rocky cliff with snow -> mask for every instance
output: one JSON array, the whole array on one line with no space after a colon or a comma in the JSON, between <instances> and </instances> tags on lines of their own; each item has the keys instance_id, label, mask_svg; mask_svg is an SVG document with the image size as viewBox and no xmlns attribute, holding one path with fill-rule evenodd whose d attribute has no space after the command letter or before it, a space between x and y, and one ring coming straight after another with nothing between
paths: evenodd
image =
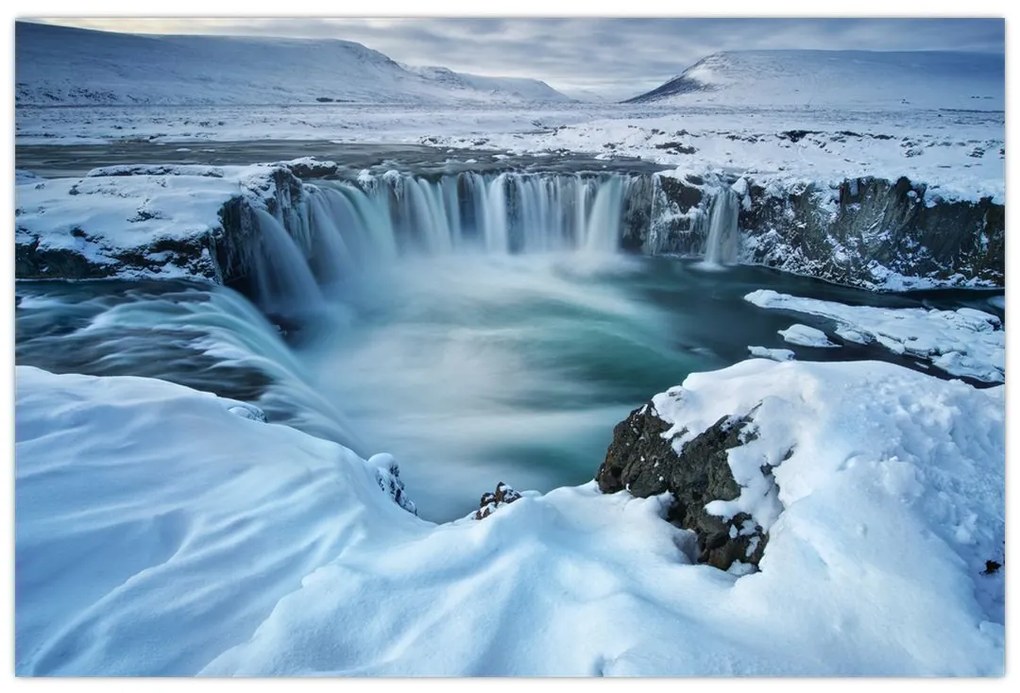
<instances>
[{"instance_id":1,"label":"rocky cliff with snow","mask_svg":"<svg viewBox=\"0 0 1020 693\"><path fill-rule=\"evenodd\" d=\"M986 198L978 201L948 200L909 180L852 179L835 186L758 184L755 178L710 175L532 172L463 173L430 178L396 171L345 178L335 164L305 159L288 163L242 167L126 166L98 169L81 178L43 179L24 175L16 191L16 276L23 278L198 277L237 286L252 296L266 280L285 284L306 281L281 264L295 258L310 265L300 273L322 281L338 278L340 263L417 249L435 254L478 243L490 252L525 252L569 249L606 252L618 250L705 258L716 264L757 264L852 286L881 290L951 286L1003 286L1005 276L1004 206Z\"/></svg>"}]
</instances>

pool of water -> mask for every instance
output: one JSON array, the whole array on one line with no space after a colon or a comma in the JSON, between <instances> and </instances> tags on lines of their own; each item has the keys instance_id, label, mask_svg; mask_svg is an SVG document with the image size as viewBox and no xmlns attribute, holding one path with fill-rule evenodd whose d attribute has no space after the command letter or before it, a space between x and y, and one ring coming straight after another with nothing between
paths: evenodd
<instances>
[{"instance_id":1,"label":"pool of water","mask_svg":"<svg viewBox=\"0 0 1020 693\"><path fill-rule=\"evenodd\" d=\"M837 350L786 345L776 331L798 322L831 329L825 320L760 309L742 300L746 293L761 288L848 303L891 306L973 307L994 312L985 292L943 291L909 295L875 294L749 266L710 271L695 261L567 252L525 255L457 254L402 258L367 270L326 292L325 310L297 329L274 326L242 296L226 288L183 282L18 282L16 289L16 361L56 371L158 377L260 404L273 420L349 445L364 456L385 450L398 458L407 487L424 517L438 521L463 516L477 506L478 497L501 480L522 489L546 489L590 480L602 460L615 424L654 394L681 382L689 372L721 368L748 357L748 345L791 348L801 360L879 359L922 368L879 347L848 344Z\"/></svg>"}]
</instances>

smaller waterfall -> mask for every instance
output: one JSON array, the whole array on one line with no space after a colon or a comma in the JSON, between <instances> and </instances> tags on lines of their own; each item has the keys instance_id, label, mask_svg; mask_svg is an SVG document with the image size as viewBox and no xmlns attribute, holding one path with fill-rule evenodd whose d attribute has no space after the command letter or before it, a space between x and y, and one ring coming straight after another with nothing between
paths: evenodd
<instances>
[{"instance_id":1,"label":"smaller waterfall","mask_svg":"<svg viewBox=\"0 0 1020 693\"><path fill-rule=\"evenodd\" d=\"M298 314L319 312L323 307L323 298L317 283L301 250L276 217L262 209L256 211L261 240L261 251L258 256L254 270L258 303L270 313Z\"/></svg>"},{"instance_id":2,"label":"smaller waterfall","mask_svg":"<svg viewBox=\"0 0 1020 693\"><path fill-rule=\"evenodd\" d=\"M507 220L508 212L505 186L507 174L500 174L491 182L484 203L483 211L485 248L488 253L507 253L509 249L509 233Z\"/></svg>"},{"instance_id":3,"label":"smaller waterfall","mask_svg":"<svg viewBox=\"0 0 1020 693\"><path fill-rule=\"evenodd\" d=\"M614 176L599 187L585 230L582 248L587 253L612 253L618 251L621 234L621 225L625 192L625 187L622 177Z\"/></svg>"},{"instance_id":4,"label":"smaller waterfall","mask_svg":"<svg viewBox=\"0 0 1020 693\"><path fill-rule=\"evenodd\" d=\"M738 218L739 214L739 198L733 190L727 186L715 196L710 207L708 236L705 244L704 265L715 266L731 265L736 263L739 246Z\"/></svg>"}]
</instances>

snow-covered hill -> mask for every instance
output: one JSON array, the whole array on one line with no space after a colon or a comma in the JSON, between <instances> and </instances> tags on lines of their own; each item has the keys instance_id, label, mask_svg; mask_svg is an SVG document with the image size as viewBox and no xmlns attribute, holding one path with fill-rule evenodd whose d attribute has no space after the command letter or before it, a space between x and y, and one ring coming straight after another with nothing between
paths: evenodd
<instances>
[{"instance_id":1,"label":"snow-covered hill","mask_svg":"<svg viewBox=\"0 0 1020 693\"><path fill-rule=\"evenodd\" d=\"M570 99L538 80L463 75L439 67L411 72L381 53L351 41L214 36L162 36L119 34L21 22L16 24L16 96L18 105L225 104L370 103L437 104L502 102L565 101Z\"/></svg>"},{"instance_id":2,"label":"snow-covered hill","mask_svg":"<svg viewBox=\"0 0 1020 693\"><path fill-rule=\"evenodd\" d=\"M774 50L721 52L705 57L656 89L633 98L628 102L685 105L741 105L824 108L829 107L892 107L1000 110L1004 108L1004 59L1003 55L940 51L894 52L858 51Z\"/></svg>"},{"instance_id":3,"label":"snow-covered hill","mask_svg":"<svg viewBox=\"0 0 1020 693\"><path fill-rule=\"evenodd\" d=\"M541 80L525 78L491 77L456 72L445 67L437 66L418 66L400 65L405 69L438 84L446 86L453 90L469 92L474 91L491 93L501 95L508 93L517 96L520 100L537 102L546 101L571 101L570 97L557 91Z\"/></svg>"}]
</instances>

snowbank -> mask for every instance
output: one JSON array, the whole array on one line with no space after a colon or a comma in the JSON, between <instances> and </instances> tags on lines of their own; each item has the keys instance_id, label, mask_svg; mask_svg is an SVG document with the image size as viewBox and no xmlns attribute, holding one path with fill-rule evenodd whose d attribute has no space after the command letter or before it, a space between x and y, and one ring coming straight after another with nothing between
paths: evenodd
<instances>
[{"instance_id":1,"label":"snowbank","mask_svg":"<svg viewBox=\"0 0 1020 693\"><path fill-rule=\"evenodd\" d=\"M851 306L830 301L797 297L768 290L757 290L746 295L745 300L762 308L782 310L830 319L836 322L835 333L846 341L862 344L875 342L897 354L904 354L928 361L945 372L986 382L1005 382L1005 334L998 316L968 308L961 308L954 311L918 308L883 308L867 306ZM828 341L820 330L806 328L821 335L822 340ZM785 334L783 339L792 340Z\"/></svg>"},{"instance_id":2,"label":"snowbank","mask_svg":"<svg viewBox=\"0 0 1020 693\"><path fill-rule=\"evenodd\" d=\"M391 480L379 463L363 461L347 449L282 426L262 423L257 408L155 379L50 374L38 368L17 367L16 474L16 670L18 674L128 675L193 674L218 652L244 641L284 595L298 588L304 576L341 553L358 525L382 524L391 545L424 523L400 507L380 487Z\"/></svg>"},{"instance_id":3,"label":"snowbank","mask_svg":"<svg viewBox=\"0 0 1020 693\"><path fill-rule=\"evenodd\" d=\"M165 383L135 378L56 376L24 366L17 370L17 673L575 675L784 674L847 675L994 675L1003 672L1003 573L982 575L986 560L1003 561L1004 388L977 389L883 363L828 364L751 360L725 370L693 376L653 401L678 443L728 415L752 413L758 436L729 454L736 479L770 459L783 511L769 521L770 537L760 572L742 577L689 563L683 550L691 536L664 521L665 499L599 494L594 483L524 496L485 518L435 526L413 517L379 490L378 475L389 459L366 463L335 444L230 412L240 404Z\"/></svg>"}]
</instances>

